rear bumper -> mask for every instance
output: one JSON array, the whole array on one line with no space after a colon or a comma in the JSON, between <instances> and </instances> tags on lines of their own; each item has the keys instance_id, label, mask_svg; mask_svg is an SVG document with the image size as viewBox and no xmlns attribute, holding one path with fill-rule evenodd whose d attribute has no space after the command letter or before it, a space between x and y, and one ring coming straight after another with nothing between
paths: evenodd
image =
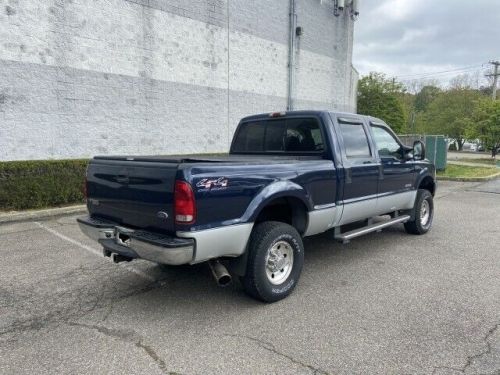
<instances>
[{"instance_id":1,"label":"rear bumper","mask_svg":"<svg viewBox=\"0 0 500 375\"><path fill-rule=\"evenodd\" d=\"M187 238L181 238L140 230L136 230L124 227L112 222L94 218L88 217L78 218L77 221L82 232L92 239L97 241L103 246L105 250L131 258L140 258L163 264L176 265L187 264L192 262L194 257L195 240Z\"/></svg>"}]
</instances>

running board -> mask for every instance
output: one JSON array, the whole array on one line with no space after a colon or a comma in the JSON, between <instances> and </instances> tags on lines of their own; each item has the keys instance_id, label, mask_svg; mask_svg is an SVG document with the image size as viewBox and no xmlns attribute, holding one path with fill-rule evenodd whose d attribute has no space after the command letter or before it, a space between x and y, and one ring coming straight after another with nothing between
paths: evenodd
<instances>
[{"instance_id":1,"label":"running board","mask_svg":"<svg viewBox=\"0 0 500 375\"><path fill-rule=\"evenodd\" d=\"M336 234L335 239L340 241L344 243L348 243L351 239L373 232L380 231L384 228L391 226L395 224L407 222L410 218L409 214L408 215L400 216L393 218L389 220L373 224L357 229L348 232Z\"/></svg>"}]
</instances>

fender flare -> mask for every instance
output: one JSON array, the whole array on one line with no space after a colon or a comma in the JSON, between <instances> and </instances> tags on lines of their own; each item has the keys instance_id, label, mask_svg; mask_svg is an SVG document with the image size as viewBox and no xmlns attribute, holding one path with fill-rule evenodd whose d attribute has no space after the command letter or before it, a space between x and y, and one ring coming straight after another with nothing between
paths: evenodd
<instances>
[{"instance_id":1,"label":"fender flare","mask_svg":"<svg viewBox=\"0 0 500 375\"><path fill-rule=\"evenodd\" d=\"M424 179L429 178L433 181L432 182L434 189L433 196L436 188L436 181L434 177L428 167L426 167L420 171L416 178L414 188L417 190Z\"/></svg>"},{"instance_id":2,"label":"fender flare","mask_svg":"<svg viewBox=\"0 0 500 375\"><path fill-rule=\"evenodd\" d=\"M313 208L312 200L310 196L303 187L289 180L279 180L267 186L255 196L248 206L241 218L241 222L251 222L255 221L262 209L267 206L267 204L276 199L281 198L290 198L290 197L299 199L306 207L307 211L311 211Z\"/></svg>"},{"instance_id":3,"label":"fender flare","mask_svg":"<svg viewBox=\"0 0 500 375\"><path fill-rule=\"evenodd\" d=\"M254 222L262 210L272 201L279 198L289 198L291 197L299 199L305 206L308 212L314 209L311 197L307 193L301 186L288 180L279 180L267 186L253 198L242 217L240 219L241 222ZM236 258L232 258L228 260L227 265L231 272L239 276L244 276L246 272L248 253L247 249L243 254Z\"/></svg>"}]
</instances>

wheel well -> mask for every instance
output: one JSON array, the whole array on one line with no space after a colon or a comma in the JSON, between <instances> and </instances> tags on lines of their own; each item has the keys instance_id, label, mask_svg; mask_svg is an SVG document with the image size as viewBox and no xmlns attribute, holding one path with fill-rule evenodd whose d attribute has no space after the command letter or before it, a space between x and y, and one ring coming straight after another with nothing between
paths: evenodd
<instances>
[{"instance_id":1,"label":"wheel well","mask_svg":"<svg viewBox=\"0 0 500 375\"><path fill-rule=\"evenodd\" d=\"M266 221L277 221L286 223L293 226L301 235L305 233L307 226L307 208L303 202L299 199L294 197L284 197L282 198L278 198L268 203L259 213L255 221L255 223Z\"/></svg>"},{"instance_id":2,"label":"wheel well","mask_svg":"<svg viewBox=\"0 0 500 375\"><path fill-rule=\"evenodd\" d=\"M428 190L434 197L435 189L435 183L433 179L431 177L427 176L421 181L418 187L418 189L423 189Z\"/></svg>"}]
</instances>

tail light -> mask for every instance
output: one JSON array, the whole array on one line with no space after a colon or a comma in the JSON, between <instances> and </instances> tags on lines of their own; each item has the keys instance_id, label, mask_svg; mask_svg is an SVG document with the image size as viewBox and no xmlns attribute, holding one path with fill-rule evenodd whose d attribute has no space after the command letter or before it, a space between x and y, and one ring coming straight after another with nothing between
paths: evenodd
<instances>
[{"instance_id":1,"label":"tail light","mask_svg":"<svg viewBox=\"0 0 500 375\"><path fill-rule=\"evenodd\" d=\"M174 200L174 204L175 222L179 224L191 224L195 222L196 216L196 210L195 199L193 191L190 184L184 181L175 181Z\"/></svg>"}]
</instances>

